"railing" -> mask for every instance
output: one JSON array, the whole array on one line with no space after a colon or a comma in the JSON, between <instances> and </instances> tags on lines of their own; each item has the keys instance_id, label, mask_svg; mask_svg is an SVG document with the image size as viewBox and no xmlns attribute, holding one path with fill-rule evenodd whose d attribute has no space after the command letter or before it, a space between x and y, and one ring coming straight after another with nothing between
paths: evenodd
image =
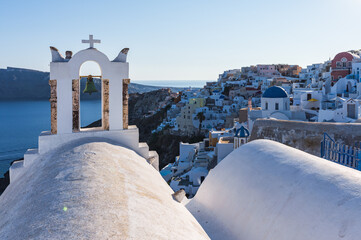
<instances>
[{"instance_id":1,"label":"railing","mask_svg":"<svg viewBox=\"0 0 361 240\"><path fill-rule=\"evenodd\" d=\"M359 170L361 170L361 164L359 164L361 157L361 150L360 148L338 143L333 139L326 133L324 133L324 138L322 142L321 143L321 157L328 160Z\"/></svg>"}]
</instances>

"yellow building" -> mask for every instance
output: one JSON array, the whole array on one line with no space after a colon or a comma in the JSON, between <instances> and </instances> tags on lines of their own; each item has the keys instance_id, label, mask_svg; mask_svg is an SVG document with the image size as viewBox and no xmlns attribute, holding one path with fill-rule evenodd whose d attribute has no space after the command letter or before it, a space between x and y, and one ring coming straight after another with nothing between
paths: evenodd
<instances>
[{"instance_id":1,"label":"yellow building","mask_svg":"<svg viewBox=\"0 0 361 240\"><path fill-rule=\"evenodd\" d=\"M188 104L194 106L196 108L204 107L205 105L206 100L203 98L193 98L191 99L190 99Z\"/></svg>"},{"instance_id":2,"label":"yellow building","mask_svg":"<svg viewBox=\"0 0 361 240\"><path fill-rule=\"evenodd\" d=\"M179 131L180 130L188 134L192 134L198 132L198 128L194 126L193 122L194 118L193 115L198 107L199 108L200 108L205 106L206 100L203 98L191 98L193 99L189 99L189 101L181 110L180 114L176 119Z\"/></svg>"}]
</instances>

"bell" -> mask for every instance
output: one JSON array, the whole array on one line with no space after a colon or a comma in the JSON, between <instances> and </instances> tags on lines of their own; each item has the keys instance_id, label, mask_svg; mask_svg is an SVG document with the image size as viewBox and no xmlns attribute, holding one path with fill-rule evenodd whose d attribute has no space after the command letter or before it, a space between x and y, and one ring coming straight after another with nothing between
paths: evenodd
<instances>
[{"instance_id":1,"label":"bell","mask_svg":"<svg viewBox=\"0 0 361 240\"><path fill-rule=\"evenodd\" d=\"M90 74L87 78L86 86L83 92L84 93L89 93L90 96L93 92L98 92L98 90L97 90L93 81L93 79L91 75Z\"/></svg>"}]
</instances>

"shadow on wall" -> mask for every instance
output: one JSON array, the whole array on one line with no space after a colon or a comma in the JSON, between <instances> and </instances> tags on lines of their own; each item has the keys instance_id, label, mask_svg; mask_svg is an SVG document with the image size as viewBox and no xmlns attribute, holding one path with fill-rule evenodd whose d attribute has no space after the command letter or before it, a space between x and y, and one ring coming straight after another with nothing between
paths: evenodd
<instances>
[{"instance_id":1,"label":"shadow on wall","mask_svg":"<svg viewBox=\"0 0 361 240\"><path fill-rule=\"evenodd\" d=\"M276 141L320 157L320 144L323 139L323 135L325 132L331 136L336 142L353 146L357 143L361 141L361 124L355 123L328 123L306 122L266 119L260 119L255 121L252 131L250 140L263 139L268 139Z\"/></svg>"}]
</instances>

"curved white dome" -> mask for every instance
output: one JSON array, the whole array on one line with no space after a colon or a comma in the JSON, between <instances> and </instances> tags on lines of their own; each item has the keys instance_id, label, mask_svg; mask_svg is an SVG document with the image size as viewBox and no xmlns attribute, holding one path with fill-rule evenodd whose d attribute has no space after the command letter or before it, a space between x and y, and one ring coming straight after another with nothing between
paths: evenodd
<instances>
[{"instance_id":1,"label":"curved white dome","mask_svg":"<svg viewBox=\"0 0 361 240\"><path fill-rule=\"evenodd\" d=\"M38 157L16 181L11 183L0 198L0 239L209 239L203 229L183 205L172 199L173 191L156 170L143 158L130 149L103 142L84 143L82 139L80 145L74 144Z\"/></svg>"},{"instance_id":2,"label":"curved white dome","mask_svg":"<svg viewBox=\"0 0 361 240\"><path fill-rule=\"evenodd\" d=\"M238 239L257 240L266 239L289 240L352 239L360 239L361 233L361 172L314 156L301 151L270 140L255 140L236 149L211 171L199 189L195 197L187 204L187 208L191 211L212 239Z\"/></svg>"}]
</instances>

